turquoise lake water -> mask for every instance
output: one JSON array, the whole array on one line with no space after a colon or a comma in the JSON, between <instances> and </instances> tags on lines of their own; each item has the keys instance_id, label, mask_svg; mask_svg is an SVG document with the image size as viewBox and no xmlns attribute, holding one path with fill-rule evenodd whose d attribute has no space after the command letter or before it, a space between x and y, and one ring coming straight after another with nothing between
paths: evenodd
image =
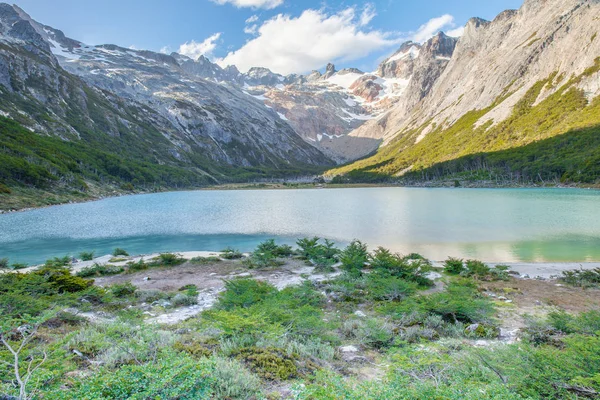
<instances>
[{"instance_id":1,"label":"turquoise lake water","mask_svg":"<svg viewBox=\"0 0 600 400\"><path fill-rule=\"evenodd\" d=\"M315 235L336 240L342 245L357 237L372 248L381 245L401 253L418 252L433 260L442 260L449 256L477 258L491 262L532 261L600 261L600 191L579 189L438 189L416 188L348 188L342 189L200 191L127 196L86 203L65 205L0 216L0 258L7 257L13 262L39 263L51 257L94 250L97 255L109 254L116 247L124 248L134 255L162 251L219 250L229 245L248 252L265 238L274 238L283 243L293 244L298 237Z\"/></svg>"}]
</instances>

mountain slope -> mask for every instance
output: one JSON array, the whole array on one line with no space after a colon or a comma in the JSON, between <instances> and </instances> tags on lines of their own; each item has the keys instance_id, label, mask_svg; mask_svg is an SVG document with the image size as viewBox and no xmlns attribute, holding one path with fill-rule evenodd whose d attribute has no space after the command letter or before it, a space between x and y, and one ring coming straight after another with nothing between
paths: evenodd
<instances>
[{"instance_id":1,"label":"mountain slope","mask_svg":"<svg viewBox=\"0 0 600 400\"><path fill-rule=\"evenodd\" d=\"M380 132L386 142L377 155L329 172L333 175L348 174L356 179L382 179L386 177L427 178L433 175L421 173L433 165L473 154L517 148L542 140L582 129L593 129L600 125L600 113L597 107L600 93L600 41L596 38L600 27L600 2L585 0L527 0L519 11L505 11L492 22L475 19L470 20L447 66L428 94L412 108L399 105L386 115L386 124ZM563 169L549 172L544 179L573 179L573 175ZM504 165L503 172L513 171L510 165ZM440 173L443 169L438 168L433 176L449 175ZM541 176L527 176L531 180L542 180ZM365 125L359 129L368 129L373 127Z\"/></svg>"},{"instance_id":2,"label":"mountain slope","mask_svg":"<svg viewBox=\"0 0 600 400\"><path fill-rule=\"evenodd\" d=\"M132 185L139 188L198 186L212 183L296 174L314 173L333 163L315 148L304 141L274 112L255 99L234 88L203 79L189 79L175 58L167 55L143 51L134 51L109 45L92 47L65 37L62 32L35 22L18 7L0 3L0 114L41 135L52 136L71 143L81 151L102 152L133 167L129 174L105 174L101 167L97 174L79 174L67 179L51 167L48 171L55 179L50 179L54 186L85 191L85 185L70 183L84 179L95 179L94 185ZM0 177L4 185L36 185L9 171L9 164L2 164ZM0 152L11 157L11 146L5 146ZM154 169L152 173L144 173L133 165ZM98 166L80 161L83 170ZM178 174L185 179L170 179Z\"/></svg>"}]
</instances>

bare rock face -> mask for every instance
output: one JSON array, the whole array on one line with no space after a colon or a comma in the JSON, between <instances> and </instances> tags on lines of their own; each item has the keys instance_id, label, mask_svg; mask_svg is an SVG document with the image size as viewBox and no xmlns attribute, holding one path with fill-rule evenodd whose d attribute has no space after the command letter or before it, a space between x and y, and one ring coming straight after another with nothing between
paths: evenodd
<instances>
[{"instance_id":1,"label":"bare rock face","mask_svg":"<svg viewBox=\"0 0 600 400\"><path fill-rule=\"evenodd\" d=\"M380 93L383 89L383 86L377 83L378 77L374 75L364 75L353 83L350 87L353 94L363 99L368 102L372 102L376 100Z\"/></svg>"},{"instance_id":2,"label":"bare rock face","mask_svg":"<svg viewBox=\"0 0 600 400\"><path fill-rule=\"evenodd\" d=\"M422 45L409 41L401 45L401 47L391 56L382 62L379 66L376 74L381 77L388 78L398 78L409 79L413 73L415 60L419 55L419 53Z\"/></svg>"}]
</instances>

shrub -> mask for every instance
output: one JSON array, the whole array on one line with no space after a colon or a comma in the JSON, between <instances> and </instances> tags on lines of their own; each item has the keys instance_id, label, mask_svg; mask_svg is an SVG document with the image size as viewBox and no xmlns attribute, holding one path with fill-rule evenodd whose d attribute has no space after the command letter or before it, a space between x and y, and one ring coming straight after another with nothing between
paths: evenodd
<instances>
[{"instance_id":1,"label":"shrub","mask_svg":"<svg viewBox=\"0 0 600 400\"><path fill-rule=\"evenodd\" d=\"M0 269L8 269L9 267L9 262L8 258L3 258L1 259L0 260Z\"/></svg>"},{"instance_id":2,"label":"shrub","mask_svg":"<svg viewBox=\"0 0 600 400\"><path fill-rule=\"evenodd\" d=\"M142 259L141 259L137 262L131 262L127 263L127 272L133 273L134 272L145 270L149 268L149 265Z\"/></svg>"},{"instance_id":3,"label":"shrub","mask_svg":"<svg viewBox=\"0 0 600 400\"><path fill-rule=\"evenodd\" d=\"M223 261L218 257L211 256L209 257L194 257L188 261L192 262L190 263L199 264L210 264L219 262Z\"/></svg>"},{"instance_id":4,"label":"shrub","mask_svg":"<svg viewBox=\"0 0 600 400\"><path fill-rule=\"evenodd\" d=\"M244 256L243 255L239 250L231 248L232 247L227 247L221 251L221 257L225 259L231 260L236 259L240 259Z\"/></svg>"},{"instance_id":5,"label":"shrub","mask_svg":"<svg viewBox=\"0 0 600 400\"><path fill-rule=\"evenodd\" d=\"M382 276L378 274L370 274L367 278L367 283L366 288L368 297L377 301L400 301L414 293L416 290L415 284L393 276Z\"/></svg>"},{"instance_id":6,"label":"shrub","mask_svg":"<svg viewBox=\"0 0 600 400\"><path fill-rule=\"evenodd\" d=\"M171 300L173 306L178 307L185 306L189 306L197 304L198 301L197 296L187 294L179 293L178 292Z\"/></svg>"},{"instance_id":7,"label":"shrub","mask_svg":"<svg viewBox=\"0 0 600 400\"><path fill-rule=\"evenodd\" d=\"M340 256L340 260L342 263L343 269L353 275L360 275L362 270L367 262L369 256L367 250L367 245L362 243L358 240L354 240L341 252Z\"/></svg>"},{"instance_id":8,"label":"shrub","mask_svg":"<svg viewBox=\"0 0 600 400\"><path fill-rule=\"evenodd\" d=\"M93 260L94 256L94 252L92 251L90 252L82 252L79 254L79 258L83 261L89 261Z\"/></svg>"},{"instance_id":9,"label":"shrub","mask_svg":"<svg viewBox=\"0 0 600 400\"><path fill-rule=\"evenodd\" d=\"M220 294L218 303L219 307L226 310L230 310L237 307L247 308L254 304L263 301L268 297L277 293L277 289L269 283L252 279L244 278L237 278L225 282L225 291Z\"/></svg>"},{"instance_id":10,"label":"shrub","mask_svg":"<svg viewBox=\"0 0 600 400\"><path fill-rule=\"evenodd\" d=\"M444 263L444 269L447 273L455 275L462 273L465 269L463 260L457 258L449 257Z\"/></svg>"},{"instance_id":11,"label":"shrub","mask_svg":"<svg viewBox=\"0 0 600 400\"><path fill-rule=\"evenodd\" d=\"M115 248L112 254L112 255L116 257L119 256L129 256L128 252L126 250L119 248Z\"/></svg>"},{"instance_id":12,"label":"shrub","mask_svg":"<svg viewBox=\"0 0 600 400\"><path fill-rule=\"evenodd\" d=\"M465 270L462 275L479 278L484 278L488 276L490 272L490 268L486 264L481 261L477 260L467 260L465 263L466 272Z\"/></svg>"},{"instance_id":13,"label":"shrub","mask_svg":"<svg viewBox=\"0 0 600 400\"><path fill-rule=\"evenodd\" d=\"M158 256L155 260L155 264L159 265L170 266L174 266L179 265L185 262L185 259L181 258L179 255L171 253L163 253Z\"/></svg>"},{"instance_id":14,"label":"shrub","mask_svg":"<svg viewBox=\"0 0 600 400\"><path fill-rule=\"evenodd\" d=\"M596 269L586 270L582 269L578 270L567 271L563 271L562 276L560 280L566 283L574 286L587 288L600 286L600 268L594 268Z\"/></svg>"},{"instance_id":15,"label":"shrub","mask_svg":"<svg viewBox=\"0 0 600 400\"><path fill-rule=\"evenodd\" d=\"M214 379L213 388L215 398L224 399L247 399L258 398L260 391L260 380L249 371L245 366L235 359L231 360L218 357L211 361L212 368L210 376Z\"/></svg>"},{"instance_id":16,"label":"shrub","mask_svg":"<svg viewBox=\"0 0 600 400\"><path fill-rule=\"evenodd\" d=\"M247 365L251 371L257 374L263 379L275 381L282 380L286 380L297 377L299 375L296 363L298 356L294 354L290 355L283 349L270 347L268 348L260 348L252 346L240 349L233 354L237 359Z\"/></svg>"},{"instance_id":17,"label":"shrub","mask_svg":"<svg viewBox=\"0 0 600 400\"><path fill-rule=\"evenodd\" d=\"M120 298L129 296L134 295L137 289L138 288L129 282L125 283L119 284L115 284L109 287L110 292L116 297Z\"/></svg>"},{"instance_id":18,"label":"shrub","mask_svg":"<svg viewBox=\"0 0 600 400\"><path fill-rule=\"evenodd\" d=\"M19 270L24 269L29 267L29 265L24 263L12 263L10 269L15 270Z\"/></svg>"},{"instance_id":19,"label":"shrub","mask_svg":"<svg viewBox=\"0 0 600 400\"><path fill-rule=\"evenodd\" d=\"M75 274L77 276L85 278L95 276L107 276L120 274L124 271L123 267L111 265L101 265L96 263L91 266L83 268Z\"/></svg>"},{"instance_id":20,"label":"shrub","mask_svg":"<svg viewBox=\"0 0 600 400\"><path fill-rule=\"evenodd\" d=\"M319 246L319 242L320 238L315 236L311 238L304 238L298 239L296 243L299 248L300 256L303 258L308 260L317 255Z\"/></svg>"},{"instance_id":21,"label":"shrub","mask_svg":"<svg viewBox=\"0 0 600 400\"><path fill-rule=\"evenodd\" d=\"M433 282L425 276L431 267L429 262L423 258L411 258L403 257L397 254L393 254L385 248L379 247L373 253L370 257L370 263L372 268L379 274L386 276L390 276L414 282L422 286L432 286Z\"/></svg>"}]
</instances>

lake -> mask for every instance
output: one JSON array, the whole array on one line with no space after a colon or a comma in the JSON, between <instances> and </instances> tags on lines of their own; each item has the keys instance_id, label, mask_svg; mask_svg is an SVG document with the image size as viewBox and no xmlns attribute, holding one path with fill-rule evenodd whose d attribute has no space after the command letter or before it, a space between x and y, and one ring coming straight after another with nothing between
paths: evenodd
<instances>
[{"instance_id":1,"label":"lake","mask_svg":"<svg viewBox=\"0 0 600 400\"><path fill-rule=\"evenodd\" d=\"M195 191L126 196L85 203L64 205L17 213L0 215L0 258L7 257L13 262L40 263L51 257L94 250L97 255L109 254L116 247L124 248L132 254L142 254L160 251L219 250L229 245L248 252L264 239L275 238L282 243L293 244L298 237L315 235L334 239L342 245L357 237L371 247L384 246L401 253L417 252L435 260L442 260L449 256L480 259L493 262L538 261L600 261L600 191L579 189L490 189L394 188L379 188Z\"/></svg>"}]
</instances>

